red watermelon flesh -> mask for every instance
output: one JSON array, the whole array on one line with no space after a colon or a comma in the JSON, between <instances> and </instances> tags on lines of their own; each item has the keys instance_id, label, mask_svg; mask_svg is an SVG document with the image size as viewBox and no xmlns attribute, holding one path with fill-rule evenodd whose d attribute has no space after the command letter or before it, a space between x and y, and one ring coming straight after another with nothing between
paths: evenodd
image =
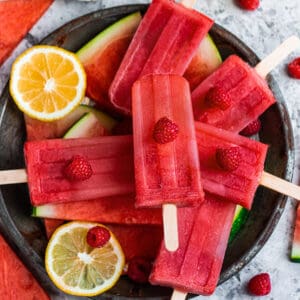
<instances>
[{"instance_id":1,"label":"red watermelon flesh","mask_svg":"<svg viewBox=\"0 0 300 300\"><path fill-rule=\"evenodd\" d=\"M54 219L49 219L45 218L44 220L44 224L46 232L47 237L49 240L55 230L66 221L62 220Z\"/></svg>"},{"instance_id":2,"label":"red watermelon flesh","mask_svg":"<svg viewBox=\"0 0 300 300\"><path fill-rule=\"evenodd\" d=\"M50 299L44 291L39 285L33 276L26 268L20 260L9 246L5 241L3 237L0 234L0 283L0 291L1 299L28 300L32 300L36 299L41 300L48 300Z\"/></svg>"},{"instance_id":3,"label":"red watermelon flesh","mask_svg":"<svg viewBox=\"0 0 300 300\"><path fill-rule=\"evenodd\" d=\"M127 262L134 257L142 257L146 258L150 260L154 260L158 252L163 236L162 228L161 226L135 225L127 225L127 226L115 224L112 224L108 226L114 234L120 243L125 255Z\"/></svg>"},{"instance_id":4,"label":"red watermelon flesh","mask_svg":"<svg viewBox=\"0 0 300 300\"><path fill-rule=\"evenodd\" d=\"M10 1L0 1L0 21L1 25L0 36L0 64L9 56L12 51L17 45L25 35L43 14L53 1L53 0L12 0Z\"/></svg>"},{"instance_id":5,"label":"red watermelon flesh","mask_svg":"<svg viewBox=\"0 0 300 300\"><path fill-rule=\"evenodd\" d=\"M108 45L105 50L96 56L89 62L84 64L84 66L87 76L87 88L86 92L87 96L96 101L102 107L104 107L110 110L115 110L114 106L110 103L108 96L108 90L111 83L124 55L132 37L125 37L117 40Z\"/></svg>"}]
</instances>

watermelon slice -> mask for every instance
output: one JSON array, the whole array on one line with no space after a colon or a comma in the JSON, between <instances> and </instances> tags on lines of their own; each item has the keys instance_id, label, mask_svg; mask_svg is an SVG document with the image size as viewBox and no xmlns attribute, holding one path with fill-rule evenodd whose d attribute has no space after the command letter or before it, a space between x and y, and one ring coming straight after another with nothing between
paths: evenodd
<instances>
[{"instance_id":1,"label":"watermelon slice","mask_svg":"<svg viewBox=\"0 0 300 300\"><path fill-rule=\"evenodd\" d=\"M237 234L245 223L249 214L249 211L243 207L239 205L236 206L235 214L233 220L232 226L229 239L229 243L231 243L233 241Z\"/></svg>"},{"instance_id":2,"label":"watermelon slice","mask_svg":"<svg viewBox=\"0 0 300 300\"><path fill-rule=\"evenodd\" d=\"M94 114L107 133L111 132L111 130L115 127L117 123L114 119L100 111L90 106L86 105L80 105L68 115L62 119L56 121L50 122L44 122L37 120L31 118L25 115L25 120L27 136L27 140L31 141L36 140L49 139L62 137L71 126L76 122L84 115L91 112Z\"/></svg>"},{"instance_id":3,"label":"watermelon slice","mask_svg":"<svg viewBox=\"0 0 300 300\"><path fill-rule=\"evenodd\" d=\"M291 261L295 262L300 263L300 204L298 204L296 213L296 217L295 224L293 240L290 258L291 260Z\"/></svg>"},{"instance_id":4,"label":"watermelon slice","mask_svg":"<svg viewBox=\"0 0 300 300\"><path fill-rule=\"evenodd\" d=\"M46 235L49 240L51 236L56 229L57 228L65 222L64 220L52 219L44 219L44 224L46 232Z\"/></svg>"},{"instance_id":5,"label":"watermelon slice","mask_svg":"<svg viewBox=\"0 0 300 300\"><path fill-rule=\"evenodd\" d=\"M102 136L107 135L108 132L99 121L97 117L93 112L89 112L81 117L76 123L76 124L69 129L64 136L64 138L80 138L82 137L89 138L97 136Z\"/></svg>"},{"instance_id":6,"label":"watermelon slice","mask_svg":"<svg viewBox=\"0 0 300 300\"><path fill-rule=\"evenodd\" d=\"M131 225L123 226L125 225L112 224L114 225L107 225L114 234L118 240L122 248L126 258L126 261L128 261L134 257L143 257L150 260L154 260L158 252L163 236L162 227L158 226L140 225Z\"/></svg>"},{"instance_id":7,"label":"watermelon slice","mask_svg":"<svg viewBox=\"0 0 300 300\"><path fill-rule=\"evenodd\" d=\"M2 30L0 30L0 65L9 56L12 51L36 22L43 14L53 1L53 0L16 0L12 1L0 1L0 21Z\"/></svg>"},{"instance_id":8,"label":"watermelon slice","mask_svg":"<svg viewBox=\"0 0 300 300\"><path fill-rule=\"evenodd\" d=\"M220 54L214 42L208 34L202 41L195 56L194 56L185 73L184 77L189 81L191 90L197 87L205 78L216 70L222 63L222 59Z\"/></svg>"},{"instance_id":9,"label":"watermelon slice","mask_svg":"<svg viewBox=\"0 0 300 300\"><path fill-rule=\"evenodd\" d=\"M80 49L77 54L85 69L87 76L87 90L86 92L89 97L99 103L103 107L113 111L115 110L108 97L108 90L111 83L124 55L132 37L139 24L141 17L140 13L136 12L124 18L113 24L100 33Z\"/></svg>"},{"instance_id":10,"label":"watermelon slice","mask_svg":"<svg viewBox=\"0 0 300 300\"><path fill-rule=\"evenodd\" d=\"M0 262L1 260L0 269L0 291L1 299L29 299L49 300L50 299L44 291L39 285L33 276L26 268L20 260L9 246L0 234Z\"/></svg>"}]
</instances>

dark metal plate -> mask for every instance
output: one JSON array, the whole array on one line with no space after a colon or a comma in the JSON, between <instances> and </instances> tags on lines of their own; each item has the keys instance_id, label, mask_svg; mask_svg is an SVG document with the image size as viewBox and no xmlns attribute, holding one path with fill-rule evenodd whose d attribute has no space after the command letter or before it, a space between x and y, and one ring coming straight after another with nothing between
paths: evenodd
<instances>
[{"instance_id":1,"label":"dark metal plate","mask_svg":"<svg viewBox=\"0 0 300 300\"><path fill-rule=\"evenodd\" d=\"M47 242L42 223L37 219L30 217L31 213L27 187L27 185L5 186L1 187L0 200L0 227L1 231L17 253L52 297L59 299L75 299L75 297L67 296L56 289L45 272L43 259L45 247ZM286 201L286 197L260 187L256 194L253 208L246 223L235 239L228 247L220 280L220 284L239 271L258 253L273 231L283 211ZM263 128L260 133L259 139L270 146L264 170L291 181L294 165L294 144L291 123L282 96L276 83L270 75L268 80L278 102L262 115ZM79 18L65 25L44 39L41 43L56 45L75 51L106 27L129 13L139 10L145 12L147 5L130 5L101 10ZM24 167L23 152L23 143L25 139L25 130L23 117L12 101L6 88L1 98L0 107L0 169L9 169ZM165 288L135 284L123 277L116 286L107 293L97 298L116 299L130 297L131 299L140 297L144 299L151 298L168 299L171 291ZM254 66L258 61L257 56L243 43L230 33L218 25L214 25L210 32L224 58L234 52Z\"/></svg>"}]
</instances>

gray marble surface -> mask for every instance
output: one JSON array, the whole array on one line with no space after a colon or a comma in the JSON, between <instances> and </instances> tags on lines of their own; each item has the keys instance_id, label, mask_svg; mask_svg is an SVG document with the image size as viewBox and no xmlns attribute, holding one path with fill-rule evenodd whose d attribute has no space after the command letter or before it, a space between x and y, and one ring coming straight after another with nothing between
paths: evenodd
<instances>
[{"instance_id":1,"label":"gray marble surface","mask_svg":"<svg viewBox=\"0 0 300 300\"><path fill-rule=\"evenodd\" d=\"M243 11L234 4L234 0L197 0L196 8L210 16L218 23L236 35L258 54L261 58L265 56L286 38L295 34L300 37L300 0L292 0L277 1L271 0L262 0L259 9L253 12ZM214 295L209 297L198 297L197 299L207 298L212 300L227 299L245 300L252 299L245 290L245 284L252 276L260 272L269 272L272 280L272 292L263 299L292 299L300 299L300 264L289 262L289 254L294 220L295 202L290 200L280 221L271 237L264 247L252 261L237 275L218 287ZM12 55L0 69L0 93L8 79L11 64L14 58L25 49L68 21L86 13L102 8L115 6L123 4L146 3L150 1L126 0L120 0L104 1L98 0L86 2L67 0L56 0L17 48ZM294 177L294 182L299 184L299 176L300 158L299 154L300 142L300 80L295 80L288 77L286 71L286 63L294 57L300 56L300 49L291 55L279 66L272 73L276 78L287 104L292 121L296 141L295 145L297 162Z\"/></svg>"}]
</instances>

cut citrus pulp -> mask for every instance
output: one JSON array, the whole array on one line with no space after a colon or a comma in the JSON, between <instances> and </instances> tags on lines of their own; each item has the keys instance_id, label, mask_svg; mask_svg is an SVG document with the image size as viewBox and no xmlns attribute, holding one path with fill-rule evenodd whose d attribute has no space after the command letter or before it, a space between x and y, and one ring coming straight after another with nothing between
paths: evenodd
<instances>
[{"instance_id":1,"label":"cut citrus pulp","mask_svg":"<svg viewBox=\"0 0 300 300\"><path fill-rule=\"evenodd\" d=\"M90 222L70 222L59 227L53 234L48 244L46 251L45 262L47 273L56 286L60 289L69 294L81 296L93 296L104 292L112 287L117 281L121 275L125 260L123 252L117 240L111 232L109 241L102 248L93 248L89 246L86 240L87 233L89 229L95 226L100 226L107 228L101 224Z\"/></svg>"},{"instance_id":2,"label":"cut citrus pulp","mask_svg":"<svg viewBox=\"0 0 300 300\"><path fill-rule=\"evenodd\" d=\"M13 63L10 80L10 93L20 110L31 117L37 119L44 121L50 121L62 118L76 107L84 97L86 88L86 75L83 67L75 54L61 48L54 46L41 45L32 47L21 54Z\"/></svg>"}]
</instances>

